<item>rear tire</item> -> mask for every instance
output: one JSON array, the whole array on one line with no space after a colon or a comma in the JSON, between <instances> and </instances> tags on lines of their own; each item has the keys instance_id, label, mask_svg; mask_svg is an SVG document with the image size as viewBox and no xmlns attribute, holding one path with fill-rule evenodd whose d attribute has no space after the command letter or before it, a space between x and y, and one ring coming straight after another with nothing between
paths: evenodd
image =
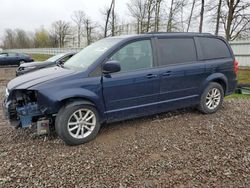
<instances>
[{"instance_id":1,"label":"rear tire","mask_svg":"<svg viewBox=\"0 0 250 188\"><path fill-rule=\"evenodd\" d=\"M210 82L203 92L201 96L200 103L198 107L198 108L202 113L207 114L215 113L220 107L222 105L224 96L224 91L221 85L215 82Z\"/></svg>"},{"instance_id":2,"label":"rear tire","mask_svg":"<svg viewBox=\"0 0 250 188\"><path fill-rule=\"evenodd\" d=\"M90 105L79 104L75 105L71 103L61 108L61 109L57 115L55 123L55 128L56 132L61 139L68 145L77 145L85 143L95 138L100 128L99 117L96 108Z\"/></svg>"}]
</instances>

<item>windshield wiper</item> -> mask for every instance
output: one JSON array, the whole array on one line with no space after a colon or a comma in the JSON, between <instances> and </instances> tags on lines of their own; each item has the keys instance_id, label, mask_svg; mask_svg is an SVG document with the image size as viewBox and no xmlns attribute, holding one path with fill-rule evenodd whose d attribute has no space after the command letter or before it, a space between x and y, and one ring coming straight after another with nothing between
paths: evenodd
<instances>
[{"instance_id":1,"label":"windshield wiper","mask_svg":"<svg viewBox=\"0 0 250 188\"><path fill-rule=\"evenodd\" d=\"M60 67L64 68L64 65L59 63L58 62L57 66Z\"/></svg>"}]
</instances>

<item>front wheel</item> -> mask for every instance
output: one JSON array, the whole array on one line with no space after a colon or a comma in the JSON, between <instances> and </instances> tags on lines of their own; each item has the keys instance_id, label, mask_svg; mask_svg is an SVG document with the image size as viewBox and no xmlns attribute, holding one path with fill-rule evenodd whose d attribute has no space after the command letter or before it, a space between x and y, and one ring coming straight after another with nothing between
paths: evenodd
<instances>
[{"instance_id":1,"label":"front wheel","mask_svg":"<svg viewBox=\"0 0 250 188\"><path fill-rule=\"evenodd\" d=\"M85 143L95 138L100 128L99 118L98 115L97 111L93 106L89 105L82 105L84 104L79 105L69 104L61 109L56 117L55 128L58 135L66 144L71 145L77 145Z\"/></svg>"},{"instance_id":2,"label":"front wheel","mask_svg":"<svg viewBox=\"0 0 250 188\"><path fill-rule=\"evenodd\" d=\"M199 110L204 113L207 114L215 113L218 110L222 104L224 96L224 91L221 85L217 83L213 82L211 82L206 88L203 92L201 96L200 103L198 107Z\"/></svg>"}]
</instances>

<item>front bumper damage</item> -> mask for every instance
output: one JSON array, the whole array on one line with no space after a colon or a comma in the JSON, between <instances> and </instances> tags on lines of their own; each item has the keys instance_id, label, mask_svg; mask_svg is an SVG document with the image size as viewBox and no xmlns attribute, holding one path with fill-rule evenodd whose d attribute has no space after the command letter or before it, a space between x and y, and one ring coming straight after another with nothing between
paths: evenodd
<instances>
[{"instance_id":1,"label":"front bumper damage","mask_svg":"<svg viewBox=\"0 0 250 188\"><path fill-rule=\"evenodd\" d=\"M9 120L10 124L16 127L25 128L35 128L36 132L36 134L40 135L45 134L49 134L50 132L50 128L52 123L52 119L50 116L46 115L46 109L45 107L41 107L38 105L36 92L34 91L15 91L10 93L10 96L7 91L6 89L6 94L5 99L3 104L3 108L4 116Z\"/></svg>"}]
</instances>

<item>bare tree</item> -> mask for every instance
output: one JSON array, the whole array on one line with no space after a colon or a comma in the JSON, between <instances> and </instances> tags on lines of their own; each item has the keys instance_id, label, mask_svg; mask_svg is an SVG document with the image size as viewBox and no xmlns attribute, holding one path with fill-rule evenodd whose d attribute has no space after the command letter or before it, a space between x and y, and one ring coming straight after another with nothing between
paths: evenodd
<instances>
[{"instance_id":1,"label":"bare tree","mask_svg":"<svg viewBox=\"0 0 250 188\"><path fill-rule=\"evenodd\" d=\"M205 0L201 0L201 4L200 17L199 32L202 33L203 27L204 14Z\"/></svg>"},{"instance_id":2,"label":"bare tree","mask_svg":"<svg viewBox=\"0 0 250 188\"><path fill-rule=\"evenodd\" d=\"M221 14L221 10L222 0L219 0L217 9L216 22L215 35L218 35L220 22Z\"/></svg>"},{"instance_id":3,"label":"bare tree","mask_svg":"<svg viewBox=\"0 0 250 188\"><path fill-rule=\"evenodd\" d=\"M155 5L155 0L147 0L146 6L147 10L147 17L146 28L146 32L150 32L149 31L151 27L151 23L152 15L154 11L155 7L156 3Z\"/></svg>"},{"instance_id":4,"label":"bare tree","mask_svg":"<svg viewBox=\"0 0 250 188\"><path fill-rule=\"evenodd\" d=\"M155 26L154 31L157 32L159 31L160 19L161 5L163 0L156 0L155 5Z\"/></svg>"},{"instance_id":5,"label":"bare tree","mask_svg":"<svg viewBox=\"0 0 250 188\"><path fill-rule=\"evenodd\" d=\"M34 43L33 40L33 35L32 33L28 33L25 31L21 29L17 29L13 30L9 29L6 29L5 32L3 39L3 44L4 48L28 48L33 47Z\"/></svg>"},{"instance_id":6,"label":"bare tree","mask_svg":"<svg viewBox=\"0 0 250 188\"><path fill-rule=\"evenodd\" d=\"M87 45L91 44L93 42L93 38L92 34L93 36L93 31L96 26L94 24L90 19L90 18L85 17L84 21L84 25L86 34Z\"/></svg>"},{"instance_id":7,"label":"bare tree","mask_svg":"<svg viewBox=\"0 0 250 188\"><path fill-rule=\"evenodd\" d=\"M52 25L53 30L55 35L56 36L58 41L59 47L64 47L66 39L66 37L70 35L71 33L71 29L70 24L69 22L65 22L65 21L60 20L55 22Z\"/></svg>"},{"instance_id":8,"label":"bare tree","mask_svg":"<svg viewBox=\"0 0 250 188\"><path fill-rule=\"evenodd\" d=\"M49 47L54 47L55 48L59 46L59 43L58 38L54 31L52 29L49 33Z\"/></svg>"},{"instance_id":9,"label":"bare tree","mask_svg":"<svg viewBox=\"0 0 250 188\"><path fill-rule=\"evenodd\" d=\"M104 34L104 38L107 37L108 27L109 20L110 16L110 14L112 7L112 3L110 7L111 8L106 8L103 13L106 17L105 20Z\"/></svg>"},{"instance_id":10,"label":"bare tree","mask_svg":"<svg viewBox=\"0 0 250 188\"><path fill-rule=\"evenodd\" d=\"M131 16L136 20L137 28L137 33L144 33L145 31L144 24L145 26L145 21L147 13L146 6L146 0L130 0L130 3L127 4L127 6Z\"/></svg>"},{"instance_id":11,"label":"bare tree","mask_svg":"<svg viewBox=\"0 0 250 188\"><path fill-rule=\"evenodd\" d=\"M15 48L15 33L14 31L10 29L6 29L5 32L3 39L3 47L7 49L14 48Z\"/></svg>"},{"instance_id":12,"label":"bare tree","mask_svg":"<svg viewBox=\"0 0 250 188\"><path fill-rule=\"evenodd\" d=\"M197 0L193 0L192 2L192 6L190 12L190 14L188 18L187 25L187 30L186 30L188 33L190 26L193 15L194 8L196 1Z\"/></svg>"},{"instance_id":13,"label":"bare tree","mask_svg":"<svg viewBox=\"0 0 250 188\"><path fill-rule=\"evenodd\" d=\"M112 22L111 26L112 24L111 31L111 35L114 36L115 36L115 16L116 18L115 11L115 0L112 0L112 20L111 24Z\"/></svg>"},{"instance_id":14,"label":"bare tree","mask_svg":"<svg viewBox=\"0 0 250 188\"><path fill-rule=\"evenodd\" d=\"M173 27L172 28L173 21L173 17L174 11L173 13L174 6L173 8L174 4L174 0L171 0L171 3L168 17L167 28L167 32L171 32Z\"/></svg>"},{"instance_id":15,"label":"bare tree","mask_svg":"<svg viewBox=\"0 0 250 188\"><path fill-rule=\"evenodd\" d=\"M105 37L109 36L108 35L109 28L111 31L111 36L114 36L115 35L116 19L117 15L115 13L115 0L112 0L110 5L109 7L105 7L103 11L100 12L105 16L104 36ZM110 29L109 27L110 25Z\"/></svg>"},{"instance_id":16,"label":"bare tree","mask_svg":"<svg viewBox=\"0 0 250 188\"><path fill-rule=\"evenodd\" d=\"M84 24L85 14L83 11L79 10L80 11L75 11L72 16L72 19L75 23L77 27L77 43L79 48L81 44L81 42L82 28Z\"/></svg>"},{"instance_id":17,"label":"bare tree","mask_svg":"<svg viewBox=\"0 0 250 188\"><path fill-rule=\"evenodd\" d=\"M183 20L184 21L182 17L183 11L183 9L186 4L186 0L171 0L171 4L170 5L168 17L167 24L167 32L169 32L183 30ZM180 29L181 27L182 29Z\"/></svg>"},{"instance_id":18,"label":"bare tree","mask_svg":"<svg viewBox=\"0 0 250 188\"><path fill-rule=\"evenodd\" d=\"M86 18L84 22L85 26L86 34L87 41L87 45L89 45L91 43L91 39L92 27L89 25L91 25L90 21L91 23L90 19Z\"/></svg>"},{"instance_id":19,"label":"bare tree","mask_svg":"<svg viewBox=\"0 0 250 188\"><path fill-rule=\"evenodd\" d=\"M222 11L222 24L223 22L226 38L228 40L233 40L240 36L242 36L248 32L250 31L250 15L246 13L250 6L250 2L249 2L242 0L226 0L226 5L225 5L227 9Z\"/></svg>"}]
</instances>

